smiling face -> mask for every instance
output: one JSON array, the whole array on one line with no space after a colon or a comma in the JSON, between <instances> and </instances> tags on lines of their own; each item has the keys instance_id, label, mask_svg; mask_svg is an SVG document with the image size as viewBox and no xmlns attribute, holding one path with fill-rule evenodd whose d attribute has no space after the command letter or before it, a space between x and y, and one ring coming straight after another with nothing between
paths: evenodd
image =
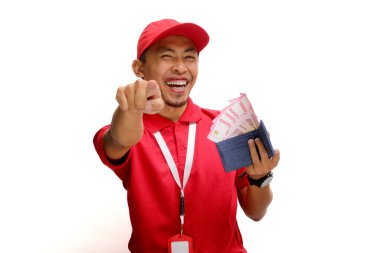
<instances>
[{"instance_id":1,"label":"smiling face","mask_svg":"<svg viewBox=\"0 0 380 253\"><path fill-rule=\"evenodd\" d=\"M143 78L146 80L156 80L160 87L162 96L165 103L166 107L179 108L185 108L191 91L197 78L198 72L198 54L191 40L182 36L170 36L160 40L145 52L145 61L141 63Z\"/></svg>"}]
</instances>

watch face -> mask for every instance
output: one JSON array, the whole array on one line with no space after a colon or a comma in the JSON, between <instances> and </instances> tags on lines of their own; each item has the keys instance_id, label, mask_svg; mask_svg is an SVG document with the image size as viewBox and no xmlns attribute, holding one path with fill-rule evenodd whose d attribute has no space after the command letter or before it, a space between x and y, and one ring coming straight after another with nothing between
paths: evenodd
<instances>
[{"instance_id":1,"label":"watch face","mask_svg":"<svg viewBox=\"0 0 380 253\"><path fill-rule=\"evenodd\" d=\"M268 177L265 179L261 185L261 187L265 187L266 186L272 181L273 177L269 176L271 177Z\"/></svg>"}]
</instances>

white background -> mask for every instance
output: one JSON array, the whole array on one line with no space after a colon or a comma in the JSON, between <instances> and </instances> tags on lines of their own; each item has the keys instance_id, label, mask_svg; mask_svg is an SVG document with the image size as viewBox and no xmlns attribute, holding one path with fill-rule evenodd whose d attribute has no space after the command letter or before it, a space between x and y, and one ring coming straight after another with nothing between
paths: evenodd
<instances>
[{"instance_id":1,"label":"white background","mask_svg":"<svg viewBox=\"0 0 380 253\"><path fill-rule=\"evenodd\" d=\"M209 32L211 40L207 48L201 53L199 78L192 95L194 101L205 108L220 109L241 92L247 93L259 117L263 119L271 134L273 145L281 150L282 159L276 171L272 186L275 195L266 217L258 223L250 221L239 211L238 219L246 247L249 252L265 253L284 252L380 252L379 237L379 172L378 153L380 104L376 87L380 85L380 9L376 1L325 0L313 1L156 1L34 0L0 1L0 108L1 112L0 179L1 206L0 211L0 252L73 253L126 253L130 230L126 193L119 179L101 163L93 148L92 137L99 128L109 123L117 103L114 99L116 88L135 80L130 68L139 34L149 22L163 18L174 18L183 22L196 22Z\"/></svg>"}]
</instances>

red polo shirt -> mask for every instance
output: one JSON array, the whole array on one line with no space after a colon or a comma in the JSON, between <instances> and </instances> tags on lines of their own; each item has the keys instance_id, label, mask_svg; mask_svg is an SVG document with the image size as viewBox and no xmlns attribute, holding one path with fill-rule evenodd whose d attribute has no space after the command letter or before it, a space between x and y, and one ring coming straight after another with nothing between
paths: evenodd
<instances>
[{"instance_id":1,"label":"red polo shirt","mask_svg":"<svg viewBox=\"0 0 380 253\"><path fill-rule=\"evenodd\" d=\"M236 253L246 252L243 246L242 238L236 221L237 201L237 189L247 186L247 181L238 179L235 172L225 173L215 144L207 138L213 118L220 112L197 107L190 99L187 108L177 123L157 115L144 114L144 133L140 142L131 148L127 157L122 164L116 165L110 163L105 154L102 145L102 137L109 126L104 127L95 134L94 145L103 163L112 169L122 181L127 193L132 232L129 248L132 253L161 253L168 252L167 239L180 232L180 190L173 177L153 133L160 130L177 166L182 183L186 154L189 122L197 122L197 128L193 164L190 176L185 189L185 216L184 233L193 238L194 253L212 253Z\"/></svg>"}]
</instances>

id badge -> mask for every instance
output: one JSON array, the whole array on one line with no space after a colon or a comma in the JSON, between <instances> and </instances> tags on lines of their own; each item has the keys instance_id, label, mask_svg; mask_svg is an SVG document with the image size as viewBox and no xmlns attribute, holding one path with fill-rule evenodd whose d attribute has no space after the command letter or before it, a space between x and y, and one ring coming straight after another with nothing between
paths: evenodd
<instances>
[{"instance_id":1,"label":"id badge","mask_svg":"<svg viewBox=\"0 0 380 253\"><path fill-rule=\"evenodd\" d=\"M182 235L178 234L170 238L169 237L168 244L169 253L193 253L193 251L192 238L189 237L185 235Z\"/></svg>"}]
</instances>

